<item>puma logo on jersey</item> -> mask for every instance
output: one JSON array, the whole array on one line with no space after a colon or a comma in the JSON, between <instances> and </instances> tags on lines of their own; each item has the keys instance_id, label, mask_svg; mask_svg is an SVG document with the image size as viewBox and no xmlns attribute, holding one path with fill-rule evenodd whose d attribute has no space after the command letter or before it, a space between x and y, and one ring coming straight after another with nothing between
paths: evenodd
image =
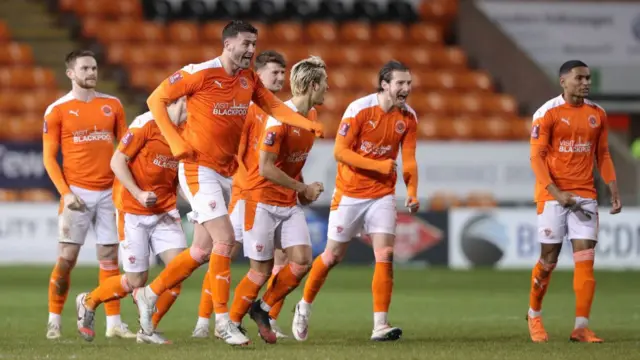
<instances>
[{"instance_id":1,"label":"puma logo on jersey","mask_svg":"<svg viewBox=\"0 0 640 360\"><path fill-rule=\"evenodd\" d=\"M298 135L299 137L300 135L300 130L301 129L296 128L292 129L292 131L293 133Z\"/></svg>"},{"instance_id":2,"label":"puma logo on jersey","mask_svg":"<svg viewBox=\"0 0 640 360\"><path fill-rule=\"evenodd\" d=\"M69 110L69 113L75 115L77 117L79 117L79 110Z\"/></svg>"},{"instance_id":3,"label":"puma logo on jersey","mask_svg":"<svg viewBox=\"0 0 640 360\"><path fill-rule=\"evenodd\" d=\"M219 88L223 88L222 83L216 80L214 80L214 82Z\"/></svg>"},{"instance_id":4,"label":"puma logo on jersey","mask_svg":"<svg viewBox=\"0 0 640 360\"><path fill-rule=\"evenodd\" d=\"M562 119L560 120L568 125L570 125L570 124L569 120L565 118L560 118Z\"/></svg>"},{"instance_id":5,"label":"puma logo on jersey","mask_svg":"<svg viewBox=\"0 0 640 360\"><path fill-rule=\"evenodd\" d=\"M372 128L374 128L375 130L376 124L377 123L372 120L369 120L369 124L371 124Z\"/></svg>"}]
</instances>

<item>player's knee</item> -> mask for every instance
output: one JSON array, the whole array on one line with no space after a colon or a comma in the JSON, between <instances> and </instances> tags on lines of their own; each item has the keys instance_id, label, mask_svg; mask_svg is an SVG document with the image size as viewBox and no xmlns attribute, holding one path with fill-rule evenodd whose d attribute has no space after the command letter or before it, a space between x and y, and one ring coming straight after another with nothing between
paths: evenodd
<instances>
[{"instance_id":1,"label":"player's knee","mask_svg":"<svg viewBox=\"0 0 640 360\"><path fill-rule=\"evenodd\" d=\"M389 246L383 246L385 247L378 248L374 250L374 253L376 262L387 263L392 263L393 261L393 247Z\"/></svg>"},{"instance_id":2,"label":"player's knee","mask_svg":"<svg viewBox=\"0 0 640 360\"><path fill-rule=\"evenodd\" d=\"M114 245L98 245L97 248L97 254L98 260L102 261L103 260L110 260L117 259L118 255L118 245L116 244Z\"/></svg>"},{"instance_id":3,"label":"player's knee","mask_svg":"<svg viewBox=\"0 0 640 360\"><path fill-rule=\"evenodd\" d=\"M129 279L131 277L127 275L129 274L125 274L121 276L121 278L120 282L122 287L127 293L131 293L135 287L142 287L140 286L133 286Z\"/></svg>"},{"instance_id":4,"label":"player's knee","mask_svg":"<svg viewBox=\"0 0 640 360\"><path fill-rule=\"evenodd\" d=\"M71 271L75 266L77 258L70 256L65 257L64 254L60 254L62 255L58 258L56 265L58 268L60 272L67 273Z\"/></svg>"},{"instance_id":5,"label":"player's knee","mask_svg":"<svg viewBox=\"0 0 640 360\"><path fill-rule=\"evenodd\" d=\"M233 251L235 240L234 242L232 238L230 242L218 241L214 242L213 246L212 253L215 254L226 257L231 257Z\"/></svg>"},{"instance_id":6,"label":"player's knee","mask_svg":"<svg viewBox=\"0 0 640 360\"><path fill-rule=\"evenodd\" d=\"M210 257L211 251L206 251L208 250L195 245L192 245L189 250L191 257L196 261L201 264L208 262Z\"/></svg>"},{"instance_id":7,"label":"player's knee","mask_svg":"<svg viewBox=\"0 0 640 360\"><path fill-rule=\"evenodd\" d=\"M323 262L326 266L330 268L335 266L336 265L341 261L342 257L342 256L341 252L336 250L327 249L320 255Z\"/></svg>"},{"instance_id":8,"label":"player's knee","mask_svg":"<svg viewBox=\"0 0 640 360\"><path fill-rule=\"evenodd\" d=\"M542 244L540 258L544 263L549 264L553 264L557 263L561 248L561 244Z\"/></svg>"},{"instance_id":9,"label":"player's knee","mask_svg":"<svg viewBox=\"0 0 640 360\"><path fill-rule=\"evenodd\" d=\"M243 247L243 245L241 242L235 241L234 242L234 243L230 257L233 259L237 257Z\"/></svg>"},{"instance_id":10,"label":"player's knee","mask_svg":"<svg viewBox=\"0 0 640 360\"><path fill-rule=\"evenodd\" d=\"M148 272L144 271L146 272L134 273L127 273L125 277L127 284L130 288L137 288L145 286L146 283L148 279ZM126 289L124 285L122 287Z\"/></svg>"},{"instance_id":11,"label":"player's knee","mask_svg":"<svg viewBox=\"0 0 640 360\"><path fill-rule=\"evenodd\" d=\"M181 284L179 284L174 287L168 290L173 297L177 297L180 295L181 291Z\"/></svg>"},{"instance_id":12,"label":"player's knee","mask_svg":"<svg viewBox=\"0 0 640 360\"><path fill-rule=\"evenodd\" d=\"M301 279L307 274L311 267L311 262L302 264L291 261L290 261L288 266L290 267L291 271L296 278Z\"/></svg>"},{"instance_id":13,"label":"player's knee","mask_svg":"<svg viewBox=\"0 0 640 360\"><path fill-rule=\"evenodd\" d=\"M259 286L263 286L267 281L271 275L271 273L267 271L267 272L252 268L250 268L246 276L250 281Z\"/></svg>"}]
</instances>

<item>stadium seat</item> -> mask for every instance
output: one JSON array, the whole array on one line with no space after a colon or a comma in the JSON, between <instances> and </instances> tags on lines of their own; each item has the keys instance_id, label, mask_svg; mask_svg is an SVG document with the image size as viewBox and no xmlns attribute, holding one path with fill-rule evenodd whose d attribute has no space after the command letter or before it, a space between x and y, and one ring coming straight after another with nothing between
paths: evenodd
<instances>
[{"instance_id":1,"label":"stadium seat","mask_svg":"<svg viewBox=\"0 0 640 360\"><path fill-rule=\"evenodd\" d=\"M305 26L305 36L310 42L315 43L335 43L339 38L338 27L335 22L311 22Z\"/></svg>"},{"instance_id":2,"label":"stadium seat","mask_svg":"<svg viewBox=\"0 0 640 360\"><path fill-rule=\"evenodd\" d=\"M0 66L8 65L12 65L27 66L33 65L34 61L33 56L32 49L27 45L14 42L10 42L1 46L0 47Z\"/></svg>"},{"instance_id":3,"label":"stadium seat","mask_svg":"<svg viewBox=\"0 0 640 360\"><path fill-rule=\"evenodd\" d=\"M20 200L20 194L18 191L9 189L0 189L0 202L16 202Z\"/></svg>"},{"instance_id":4,"label":"stadium seat","mask_svg":"<svg viewBox=\"0 0 640 360\"><path fill-rule=\"evenodd\" d=\"M271 26L268 39L268 43L283 44L281 45L287 44L296 45L303 42L304 37L304 33L303 24L296 22L280 22Z\"/></svg>"},{"instance_id":5,"label":"stadium seat","mask_svg":"<svg viewBox=\"0 0 640 360\"><path fill-rule=\"evenodd\" d=\"M79 0L74 2L73 9L76 14L81 17L90 16L95 16L120 20L126 18L141 18L142 14L142 8L139 0L93 0L89 2Z\"/></svg>"},{"instance_id":6,"label":"stadium seat","mask_svg":"<svg viewBox=\"0 0 640 360\"><path fill-rule=\"evenodd\" d=\"M347 22L343 23L339 30L341 40L348 43L359 42L370 42L372 37L369 23L365 22Z\"/></svg>"},{"instance_id":7,"label":"stadium seat","mask_svg":"<svg viewBox=\"0 0 640 360\"><path fill-rule=\"evenodd\" d=\"M464 200L464 204L466 207L483 208L488 208L497 206L497 201L492 193L480 191L470 192Z\"/></svg>"},{"instance_id":8,"label":"stadium seat","mask_svg":"<svg viewBox=\"0 0 640 360\"><path fill-rule=\"evenodd\" d=\"M408 42L407 35L407 31L406 27L402 24L398 22L384 22L373 25L373 40L379 43L404 43Z\"/></svg>"},{"instance_id":9,"label":"stadium seat","mask_svg":"<svg viewBox=\"0 0 640 360\"><path fill-rule=\"evenodd\" d=\"M23 68L21 67L10 68L4 67L0 67L0 86L7 88L18 88L22 89L37 88L55 88L56 85L55 80L55 76L52 70L45 68L36 67L32 68L28 67Z\"/></svg>"},{"instance_id":10,"label":"stadium seat","mask_svg":"<svg viewBox=\"0 0 640 360\"><path fill-rule=\"evenodd\" d=\"M53 202L57 200L57 196L54 195L51 191L44 189L29 189L27 190L22 190L20 193L20 200L28 202Z\"/></svg>"},{"instance_id":11,"label":"stadium seat","mask_svg":"<svg viewBox=\"0 0 640 360\"><path fill-rule=\"evenodd\" d=\"M431 23L415 23L410 25L409 24L408 35L408 40L412 43L416 45L422 46L427 45L438 45L443 43L443 33L440 27Z\"/></svg>"},{"instance_id":12,"label":"stadium seat","mask_svg":"<svg viewBox=\"0 0 640 360\"><path fill-rule=\"evenodd\" d=\"M428 206L429 210L434 211L445 211L450 208L457 207L461 206L463 203L459 196L455 195L454 193L443 190L434 192L429 199Z\"/></svg>"},{"instance_id":13,"label":"stadium seat","mask_svg":"<svg viewBox=\"0 0 640 360\"><path fill-rule=\"evenodd\" d=\"M200 42L200 34L198 25L192 22L179 21L169 24L168 29L168 40L173 43L180 44L192 44Z\"/></svg>"},{"instance_id":14,"label":"stadium seat","mask_svg":"<svg viewBox=\"0 0 640 360\"><path fill-rule=\"evenodd\" d=\"M11 39L11 35L8 27L5 22L0 21L0 44L4 44L9 42Z\"/></svg>"}]
</instances>

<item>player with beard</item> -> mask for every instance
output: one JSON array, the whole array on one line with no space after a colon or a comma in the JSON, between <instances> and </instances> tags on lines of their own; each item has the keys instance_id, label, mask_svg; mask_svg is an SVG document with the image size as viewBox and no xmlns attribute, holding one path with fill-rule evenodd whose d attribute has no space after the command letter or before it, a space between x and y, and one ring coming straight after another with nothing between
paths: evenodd
<instances>
[{"instance_id":1,"label":"player with beard","mask_svg":"<svg viewBox=\"0 0 640 360\"><path fill-rule=\"evenodd\" d=\"M243 221L240 217L239 209L244 202L240 197L246 177L246 168L251 167L253 162L258 162L257 157L247 157L243 155L247 149L256 149L268 115L258 107L255 103L251 103L249 107L240 144L239 159L243 159L244 166L240 166L233 178L231 199L228 210L230 214L230 219L234 229L236 244L235 242L231 257L235 258L242 247L242 231ZM285 80L286 64L284 57L280 53L273 51L264 51L256 57L254 68L264 85L273 93L277 93L282 89ZM207 272L203 280L197 323L192 336L196 338L207 338L209 334L209 319L213 311L213 304L211 295L209 273ZM287 337L279 328L276 322L284 301L282 300L272 308L269 313L271 320L271 328L279 339ZM286 254L280 249L275 249L274 265L268 287L272 282L273 277L286 265L287 259ZM230 314L231 320L240 324L243 314L234 313L232 308ZM216 333L216 337L220 336Z\"/></svg>"},{"instance_id":2,"label":"player with beard","mask_svg":"<svg viewBox=\"0 0 640 360\"><path fill-rule=\"evenodd\" d=\"M158 296L168 289L174 287L188 277L202 264L208 261L217 332L229 345L246 345L250 341L230 320L227 304L229 297L231 278L231 254L235 242L233 228L227 210L231 191L231 179L238 167L236 156L250 101L254 102L266 112L285 123L312 131L318 136L322 136L322 127L319 123L311 122L293 111L269 91L250 67L256 47L257 29L244 21L232 21L222 30L223 50L221 56L206 62L186 66L166 79L151 95L148 100L149 109L170 146L173 155L181 161L179 167L179 183L191 205L190 219L203 226L209 237L195 235L191 247L180 254L145 288L134 291L133 295L139 310L141 330L150 337L154 331L152 319ZM188 116L182 136L170 121L166 108L172 102L187 95Z\"/></svg>"},{"instance_id":3,"label":"player with beard","mask_svg":"<svg viewBox=\"0 0 640 360\"><path fill-rule=\"evenodd\" d=\"M609 152L607 115L602 107L587 99L591 83L591 73L586 64L575 59L563 64L559 71L559 82L563 89L563 93L547 102L534 113L531 136L531 166L536 178L534 200L537 204L538 239L541 244L540 258L532 270L529 307L527 317L530 337L533 342L548 342L548 335L543 325L541 314L542 302L550 281L550 276L557 263L565 236L571 241L575 266L573 284L576 299L575 324L570 340L576 342L599 343L604 341L588 328L589 317L595 290L594 266L595 248L598 238L598 215L597 194L594 184L594 164L597 163L600 175L609 188L611 196L611 214L618 214L622 208L617 185L614 165Z\"/></svg>"},{"instance_id":4,"label":"player with beard","mask_svg":"<svg viewBox=\"0 0 640 360\"><path fill-rule=\"evenodd\" d=\"M61 314L70 286L70 275L90 227L94 229L96 235L97 255L99 262L99 283L119 274L118 259L118 240L112 190L114 175L110 167L111 156L114 152L114 142L119 142L128 129L123 108L118 98L95 91L99 69L94 55L91 51L81 50L72 52L66 56L66 74L71 81L72 87L71 91L50 105L45 112L43 130L43 160L46 171L60 194L58 259L51 275L49 285L49 317L46 337L50 339L61 338ZM112 301L105 304L107 319L107 337L135 338L136 337L120 319L120 301ZM57 160L59 150L62 155L62 169Z\"/></svg>"},{"instance_id":5,"label":"player with beard","mask_svg":"<svg viewBox=\"0 0 640 360\"><path fill-rule=\"evenodd\" d=\"M307 339L311 306L331 269L342 260L352 237L361 232L371 238L376 262L372 285L374 326L371 339L376 341L397 340L402 334L402 330L389 324L387 315L391 299L393 280L393 253L397 214L395 197L396 179L396 158L401 147L403 164L403 177L407 187L408 196L404 205L413 213L419 209L419 203L417 199L418 175L415 157L417 125L417 113L405 102L411 90L411 74L408 68L400 62L392 61L383 66L378 77L378 92L356 100L349 105L340 124L334 149L334 155L338 163L336 185L331 203L328 230L328 241L324 252L314 260L310 273L305 285L303 299L296 305L292 327L293 336L301 342Z\"/></svg>"}]
</instances>

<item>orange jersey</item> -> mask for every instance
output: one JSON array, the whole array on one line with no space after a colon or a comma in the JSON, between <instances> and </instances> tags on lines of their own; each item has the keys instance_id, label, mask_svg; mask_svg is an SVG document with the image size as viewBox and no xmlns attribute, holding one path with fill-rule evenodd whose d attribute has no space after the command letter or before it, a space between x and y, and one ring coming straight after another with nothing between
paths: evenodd
<instances>
[{"instance_id":1,"label":"orange jersey","mask_svg":"<svg viewBox=\"0 0 640 360\"><path fill-rule=\"evenodd\" d=\"M168 212L176 208L177 200L177 184L178 161L174 158L168 145L161 133L150 112L146 112L135 119L130 126L128 131L119 144L118 150L129 157L129 168L138 187L144 191L150 191L155 193L157 197L156 205L152 208L146 208L140 204L130 192L116 179L113 193L115 206L119 211L139 215L148 215Z\"/></svg>"},{"instance_id":2,"label":"orange jersey","mask_svg":"<svg viewBox=\"0 0 640 360\"><path fill-rule=\"evenodd\" d=\"M263 151L277 154L275 165L293 179L301 180L302 170L309 152L313 145L315 136L312 132L296 127L282 123L273 118L269 117L260 137L259 148L247 154L255 159L247 169L246 187L242 197L247 200L277 206L289 207L297 205L297 196L296 191L273 183L260 175L259 166L259 151ZM311 109L307 116L309 120L316 121L317 115L315 109ZM292 110L297 111L292 101L285 102Z\"/></svg>"},{"instance_id":3,"label":"orange jersey","mask_svg":"<svg viewBox=\"0 0 640 360\"><path fill-rule=\"evenodd\" d=\"M403 166L404 177L408 187L408 195L415 198L417 194L417 166L415 162L415 151L417 139L417 117L415 111L406 104L403 110L395 107L385 113L379 105L377 94L372 94L352 102L345 112L336 137L335 151L336 157L340 158L340 153L346 151L352 160L348 163L339 159L337 167L336 188L340 194L356 198L378 198L391 194L395 194L397 176L396 172L386 175L375 170L383 160L391 159L395 160L402 144ZM354 162L362 165L355 166Z\"/></svg>"},{"instance_id":4,"label":"orange jersey","mask_svg":"<svg viewBox=\"0 0 640 360\"><path fill-rule=\"evenodd\" d=\"M294 123L309 122L292 112L264 86L255 72L250 69L243 69L230 76L223 67L220 57L200 64L189 65L170 76L153 92L148 101L149 107L175 155L187 147L192 147L196 153L196 159L185 159L185 163L195 163L212 169L226 177L233 176L238 166L236 157L245 119L248 113L249 103L253 100L258 106L269 110L273 115ZM187 96L188 119L182 137L178 136L164 111L166 105L185 95Z\"/></svg>"},{"instance_id":5,"label":"orange jersey","mask_svg":"<svg viewBox=\"0 0 640 360\"><path fill-rule=\"evenodd\" d=\"M561 95L550 100L537 110L534 116L531 135L531 158L532 168L536 177L535 194L535 202L554 200L553 196L546 190L547 186L553 183L561 190L571 192L581 197L596 199L593 173L595 160L597 160L602 178L608 183L615 180L615 173L608 146L608 129L606 113L599 105L587 100L581 106L574 106L565 102Z\"/></svg>"},{"instance_id":6,"label":"orange jersey","mask_svg":"<svg viewBox=\"0 0 640 360\"><path fill-rule=\"evenodd\" d=\"M60 194L64 195L71 192L68 185L72 185L89 190L107 190L113 185L114 176L110 167L110 161L114 151L114 142L119 141L126 131L127 126L123 108L118 98L97 92L91 101L87 102L76 99L71 92L52 103L47 109L44 116L43 135L43 157L45 168ZM60 149L62 154L62 170L58 164L56 158Z\"/></svg>"}]
</instances>

